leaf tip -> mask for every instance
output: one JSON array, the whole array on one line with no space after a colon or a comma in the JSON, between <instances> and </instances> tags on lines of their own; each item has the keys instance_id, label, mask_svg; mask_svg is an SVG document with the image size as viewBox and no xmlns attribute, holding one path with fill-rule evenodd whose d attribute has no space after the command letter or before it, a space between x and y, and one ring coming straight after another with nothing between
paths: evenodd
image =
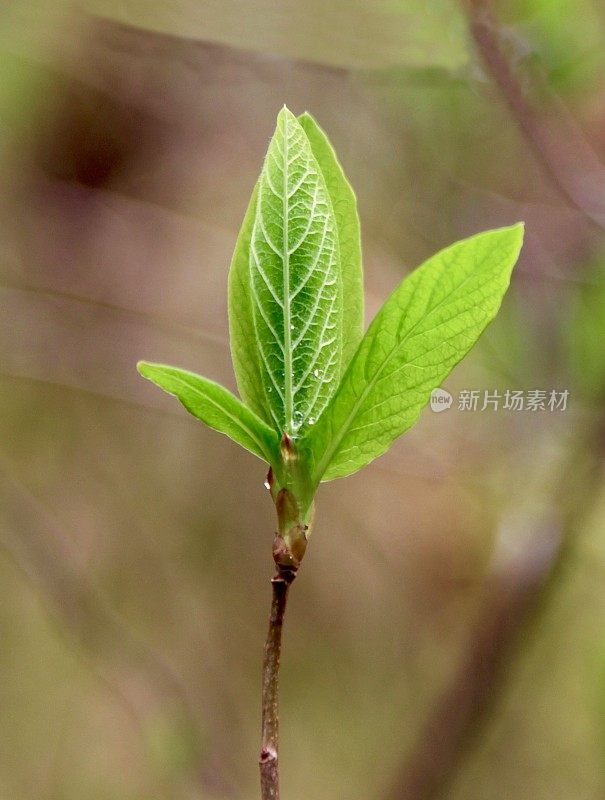
<instances>
[{"instance_id":1,"label":"leaf tip","mask_svg":"<svg viewBox=\"0 0 605 800\"><path fill-rule=\"evenodd\" d=\"M151 363L141 360L136 363L137 370L142 377L148 378L153 365Z\"/></svg>"},{"instance_id":2,"label":"leaf tip","mask_svg":"<svg viewBox=\"0 0 605 800\"><path fill-rule=\"evenodd\" d=\"M280 122L283 124L287 123L291 124L292 123L298 124L298 119L290 109L284 104L278 114L277 121L278 126Z\"/></svg>"},{"instance_id":3,"label":"leaf tip","mask_svg":"<svg viewBox=\"0 0 605 800\"><path fill-rule=\"evenodd\" d=\"M478 234L476 236L485 240L501 246L505 246L513 259L510 265L511 270L517 260L523 244L525 228L525 224L522 220L511 225L501 227L485 231Z\"/></svg>"},{"instance_id":4,"label":"leaf tip","mask_svg":"<svg viewBox=\"0 0 605 800\"><path fill-rule=\"evenodd\" d=\"M525 229L525 221L520 221L510 226L510 230L515 236L517 247L517 258L518 256L524 241Z\"/></svg>"}]
</instances>

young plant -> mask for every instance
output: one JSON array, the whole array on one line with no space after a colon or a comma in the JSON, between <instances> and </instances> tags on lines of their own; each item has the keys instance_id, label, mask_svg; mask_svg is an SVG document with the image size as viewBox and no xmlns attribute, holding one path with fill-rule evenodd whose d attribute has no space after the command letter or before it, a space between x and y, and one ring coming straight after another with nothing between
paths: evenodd
<instances>
[{"instance_id":1,"label":"young plant","mask_svg":"<svg viewBox=\"0 0 605 800\"><path fill-rule=\"evenodd\" d=\"M231 438L269 464L268 484L277 512L277 528L272 549L277 570L272 580L273 599L263 667L262 696L261 792L263 800L278 799L278 676L282 626L288 590L304 556L312 526L315 495L320 482L352 474L386 451L394 440L414 424L430 396L472 346L498 310L522 244L523 224L477 234L435 254L400 283L363 335L363 290L359 225L355 196L326 136L308 113L297 118L283 107L236 244L229 275L229 315L232 358L241 400L213 381L175 367L142 362L137 366L142 375L178 398L191 414Z\"/></svg>"}]
</instances>

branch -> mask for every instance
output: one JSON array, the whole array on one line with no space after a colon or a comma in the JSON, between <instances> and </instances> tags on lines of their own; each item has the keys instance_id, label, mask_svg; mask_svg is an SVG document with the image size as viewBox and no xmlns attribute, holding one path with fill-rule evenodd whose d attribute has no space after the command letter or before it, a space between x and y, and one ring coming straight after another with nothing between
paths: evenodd
<instances>
[{"instance_id":1,"label":"branch","mask_svg":"<svg viewBox=\"0 0 605 800\"><path fill-rule=\"evenodd\" d=\"M544 79L534 71L530 77L527 71L519 75L516 63L509 53L511 44L505 37L490 0L461 0L467 11L470 31L478 51L488 72L496 84L538 161L562 196L586 217L601 228L605 228L605 167L565 106L549 89ZM550 110L549 127L543 124L541 115L532 103L528 89L532 85L549 98Z\"/></svg>"},{"instance_id":2,"label":"branch","mask_svg":"<svg viewBox=\"0 0 605 800\"><path fill-rule=\"evenodd\" d=\"M392 783L383 800L434 800L445 797L464 760L488 720L503 688L508 665L530 617L562 558L563 542L559 526L553 525L536 536L530 547L513 561L502 564L493 572L486 588L487 606L476 625L467 650L451 681L437 701L411 752L406 758L401 770Z\"/></svg>"},{"instance_id":3,"label":"branch","mask_svg":"<svg viewBox=\"0 0 605 800\"><path fill-rule=\"evenodd\" d=\"M278 683L283 623L289 589L296 575L296 571L278 566L278 571L271 580L272 590L272 603L269 624L269 628L264 650L262 685L262 736L259 762L262 800L279 800L279 778L278 755L279 723L278 696Z\"/></svg>"},{"instance_id":4,"label":"branch","mask_svg":"<svg viewBox=\"0 0 605 800\"><path fill-rule=\"evenodd\" d=\"M535 520L528 519L522 523L531 533L528 546L513 559L497 559L487 582L485 609L476 625L463 658L451 681L438 699L411 751L382 800L432 800L448 797L450 788L464 764L465 759L490 721L500 699L506 690L511 670L520 646L525 647L552 593L557 587L578 533L582 529L593 510L603 478L603 457L605 450L605 417L589 424L572 448L572 452L555 472L558 476L551 489L551 519L543 519L536 529Z\"/></svg>"}]
</instances>

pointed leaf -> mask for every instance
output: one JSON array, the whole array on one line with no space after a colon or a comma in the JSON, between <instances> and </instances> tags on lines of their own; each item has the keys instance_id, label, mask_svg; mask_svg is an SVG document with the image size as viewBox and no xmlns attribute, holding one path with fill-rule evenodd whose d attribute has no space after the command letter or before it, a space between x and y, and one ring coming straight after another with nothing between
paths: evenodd
<instances>
[{"instance_id":1,"label":"pointed leaf","mask_svg":"<svg viewBox=\"0 0 605 800\"><path fill-rule=\"evenodd\" d=\"M260 357L261 379L266 398L276 429L296 435L320 415L335 389L340 376L342 357L342 283L339 265L338 231L330 198L322 173L303 129L294 115L285 108L279 114L275 133L270 144L259 182L255 219L250 242L250 285L255 330Z\"/></svg>"},{"instance_id":2,"label":"pointed leaf","mask_svg":"<svg viewBox=\"0 0 605 800\"><path fill-rule=\"evenodd\" d=\"M376 316L351 362L334 397L315 428L307 436L302 446L308 449L315 481L326 480L351 474L387 450L393 441L414 424L431 393L470 349L499 308L522 244L523 226L519 225L482 233L459 242L438 253L409 275L394 292Z\"/></svg>"},{"instance_id":3,"label":"pointed leaf","mask_svg":"<svg viewBox=\"0 0 605 800\"><path fill-rule=\"evenodd\" d=\"M228 305L231 355L239 393L243 400L260 418L273 427L275 423L271 415L261 377L260 356L256 339L250 285L250 245L255 218L258 189L258 182L253 191L237 240L229 271L228 288Z\"/></svg>"},{"instance_id":4,"label":"pointed leaf","mask_svg":"<svg viewBox=\"0 0 605 800\"><path fill-rule=\"evenodd\" d=\"M363 279L360 228L356 196L342 169L335 152L325 133L309 113L305 112L299 118L322 172L332 203L338 229L341 271L343 286L343 366L347 365L358 346L363 334L364 308Z\"/></svg>"},{"instance_id":5,"label":"pointed leaf","mask_svg":"<svg viewBox=\"0 0 605 800\"><path fill-rule=\"evenodd\" d=\"M139 361L137 367L141 375L154 383L165 391L176 396L189 412L212 428L226 435L245 448L273 466L279 463L278 435L228 390L216 383L193 373L170 366Z\"/></svg>"}]
</instances>

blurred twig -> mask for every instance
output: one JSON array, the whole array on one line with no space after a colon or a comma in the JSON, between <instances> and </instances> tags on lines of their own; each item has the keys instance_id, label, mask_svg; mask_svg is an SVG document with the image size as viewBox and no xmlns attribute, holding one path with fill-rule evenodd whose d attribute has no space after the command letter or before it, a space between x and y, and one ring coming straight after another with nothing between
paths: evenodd
<instances>
[{"instance_id":1,"label":"blurred twig","mask_svg":"<svg viewBox=\"0 0 605 800\"><path fill-rule=\"evenodd\" d=\"M579 447L563 470L561 483L551 500L559 512L541 531L536 531L526 552L509 563L496 565L486 584L487 601L470 639L467 651L450 683L436 703L415 745L385 795L383 800L433 800L445 797L469 750L488 721L501 692L518 643L557 579L566 559L566 555L592 506L601 476L601 460L604 439L601 421L585 439L580 439ZM462 0L473 39L489 74L496 84L536 158L565 200L601 229L605 229L605 168L562 102L549 91L545 81L535 72L521 74L519 64L511 53L511 44L496 16L491 0ZM539 112L532 98L537 89L549 102L547 125L544 112Z\"/></svg>"},{"instance_id":2,"label":"blurred twig","mask_svg":"<svg viewBox=\"0 0 605 800\"><path fill-rule=\"evenodd\" d=\"M413 749L383 800L429 800L447 796L447 791L473 741L487 717L495 699L497 685L502 682L502 673L510 659L510 652L519 636L529 612L554 569L561 554L559 530L554 526L542 533L532 545L531 551L494 573L486 586L487 605L472 634L472 641L457 670L429 716Z\"/></svg>"},{"instance_id":3,"label":"blurred twig","mask_svg":"<svg viewBox=\"0 0 605 800\"><path fill-rule=\"evenodd\" d=\"M466 652L450 682L436 702L415 744L382 800L435 800L446 797L468 754L489 721L502 694L519 645L527 646L527 636L550 592L557 584L577 535L591 512L602 478L603 428L600 422L574 449L557 482L552 499L553 514L536 527L536 522L526 521L531 534L527 548L510 559L497 558L486 583L484 609L472 632Z\"/></svg>"},{"instance_id":4,"label":"blurred twig","mask_svg":"<svg viewBox=\"0 0 605 800\"><path fill-rule=\"evenodd\" d=\"M92 398L153 412L166 417L183 420L188 424L191 420L177 408L173 410L143 402L114 395L108 392L98 391L70 384L64 381L57 381L35 376L23 375L6 370L0 370L0 379L8 379L13 381L42 386L55 387L68 390L81 396Z\"/></svg>"},{"instance_id":5,"label":"blurred twig","mask_svg":"<svg viewBox=\"0 0 605 800\"><path fill-rule=\"evenodd\" d=\"M521 76L517 63L510 54L511 43L505 35L490 0L462 0L468 15L470 31L487 70L497 86L532 150L555 186L568 202L601 228L605 230L605 167L564 105L548 88L546 83L535 70L529 77L526 70ZM542 116L533 103L530 95L537 90L550 101L548 124L544 124Z\"/></svg>"},{"instance_id":6,"label":"blurred twig","mask_svg":"<svg viewBox=\"0 0 605 800\"><path fill-rule=\"evenodd\" d=\"M96 299L82 295L46 287L36 287L20 281L10 280L4 277L0 281L0 288L61 299L76 304L82 304L134 317L144 321L159 329L163 329L180 334L185 339L191 339L228 349L229 344L226 338L219 334L174 321L158 314L118 305L109 301Z\"/></svg>"}]
</instances>

